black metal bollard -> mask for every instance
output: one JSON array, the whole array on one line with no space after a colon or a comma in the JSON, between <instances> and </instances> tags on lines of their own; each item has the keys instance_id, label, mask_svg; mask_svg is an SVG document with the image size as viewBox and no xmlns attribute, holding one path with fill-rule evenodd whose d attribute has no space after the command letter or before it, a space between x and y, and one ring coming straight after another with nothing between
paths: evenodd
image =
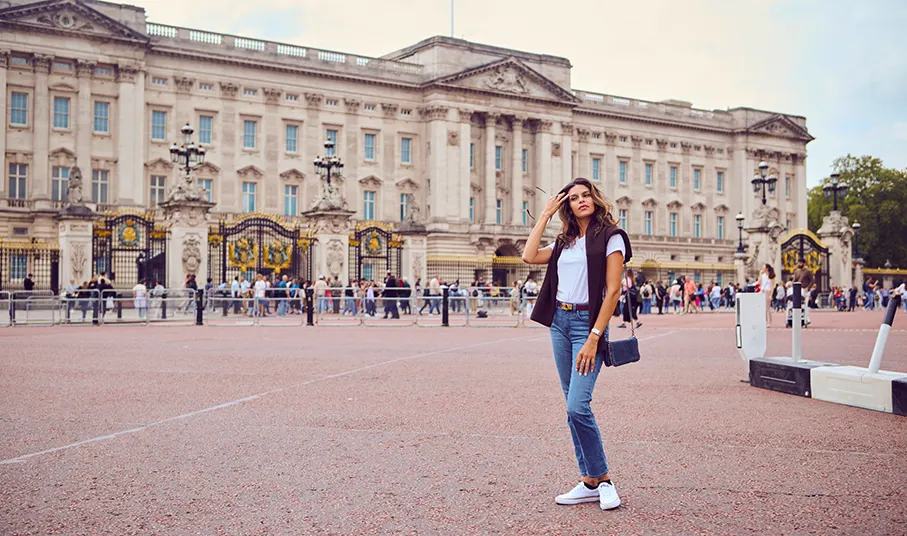
<instances>
[{"instance_id":1,"label":"black metal bollard","mask_svg":"<svg viewBox=\"0 0 907 536\"><path fill-rule=\"evenodd\" d=\"M167 317L167 296L165 292L162 296L161 307L161 319L166 321Z\"/></svg>"},{"instance_id":2,"label":"black metal bollard","mask_svg":"<svg viewBox=\"0 0 907 536\"><path fill-rule=\"evenodd\" d=\"M203 289L196 289L196 326L203 326L204 293Z\"/></svg>"},{"instance_id":3,"label":"black metal bollard","mask_svg":"<svg viewBox=\"0 0 907 536\"><path fill-rule=\"evenodd\" d=\"M314 298L313 300L314 288L307 288L305 291L306 320L306 325L310 326L314 326Z\"/></svg>"},{"instance_id":4,"label":"black metal bollard","mask_svg":"<svg viewBox=\"0 0 907 536\"><path fill-rule=\"evenodd\" d=\"M92 322L95 326L99 324L98 313L99 301L97 300L92 299Z\"/></svg>"},{"instance_id":5,"label":"black metal bollard","mask_svg":"<svg viewBox=\"0 0 907 536\"><path fill-rule=\"evenodd\" d=\"M449 287L444 286L442 290L442 298L441 325L444 327L449 327Z\"/></svg>"},{"instance_id":6,"label":"black metal bollard","mask_svg":"<svg viewBox=\"0 0 907 536\"><path fill-rule=\"evenodd\" d=\"M228 299L224 299L223 304L223 315L224 317L228 316L228 311L230 304L230 300Z\"/></svg>"},{"instance_id":7,"label":"black metal bollard","mask_svg":"<svg viewBox=\"0 0 907 536\"><path fill-rule=\"evenodd\" d=\"M116 304L117 316L117 320L122 319L122 295L120 294L114 294L115 298L117 299Z\"/></svg>"},{"instance_id":8,"label":"black metal bollard","mask_svg":"<svg viewBox=\"0 0 907 536\"><path fill-rule=\"evenodd\" d=\"M10 314L10 318L11 324L15 324L16 302L16 294L14 293L10 295L10 308L9 310Z\"/></svg>"}]
</instances>

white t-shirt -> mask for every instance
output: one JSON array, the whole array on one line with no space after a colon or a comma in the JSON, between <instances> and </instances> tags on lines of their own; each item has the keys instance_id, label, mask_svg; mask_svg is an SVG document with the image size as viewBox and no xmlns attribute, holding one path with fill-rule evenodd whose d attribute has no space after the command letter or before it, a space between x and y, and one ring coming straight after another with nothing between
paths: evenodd
<instances>
[{"instance_id":1,"label":"white t-shirt","mask_svg":"<svg viewBox=\"0 0 907 536\"><path fill-rule=\"evenodd\" d=\"M586 242L585 237L577 238L572 246L564 248L557 262L558 278L558 285L556 299L564 303L581 304L589 304L588 285L588 271L586 253ZM619 251L626 257L626 247L623 237L619 233L614 235L609 239L606 249L606 256ZM554 243L548 245L545 249L553 249Z\"/></svg>"},{"instance_id":2,"label":"white t-shirt","mask_svg":"<svg viewBox=\"0 0 907 536\"><path fill-rule=\"evenodd\" d=\"M268 285L264 280L257 280L254 286L255 292L255 296L258 298L264 298L266 289L267 289Z\"/></svg>"},{"instance_id":3,"label":"white t-shirt","mask_svg":"<svg viewBox=\"0 0 907 536\"><path fill-rule=\"evenodd\" d=\"M139 283L133 287L134 296L136 301L143 300L146 298L147 288L144 284Z\"/></svg>"},{"instance_id":4,"label":"white t-shirt","mask_svg":"<svg viewBox=\"0 0 907 536\"><path fill-rule=\"evenodd\" d=\"M761 278L760 285L760 289L762 293L770 295L773 290L772 283L771 279L768 277L767 273L763 273Z\"/></svg>"}]
</instances>

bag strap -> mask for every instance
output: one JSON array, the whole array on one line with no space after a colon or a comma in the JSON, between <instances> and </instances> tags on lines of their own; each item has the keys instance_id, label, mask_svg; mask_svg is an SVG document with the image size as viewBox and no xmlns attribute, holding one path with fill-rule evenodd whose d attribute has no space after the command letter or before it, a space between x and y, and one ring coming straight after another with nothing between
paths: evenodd
<instances>
[{"instance_id":1,"label":"bag strap","mask_svg":"<svg viewBox=\"0 0 907 536\"><path fill-rule=\"evenodd\" d=\"M636 338L635 331L635 323L631 317L630 321L631 333L631 338Z\"/></svg>"}]
</instances>

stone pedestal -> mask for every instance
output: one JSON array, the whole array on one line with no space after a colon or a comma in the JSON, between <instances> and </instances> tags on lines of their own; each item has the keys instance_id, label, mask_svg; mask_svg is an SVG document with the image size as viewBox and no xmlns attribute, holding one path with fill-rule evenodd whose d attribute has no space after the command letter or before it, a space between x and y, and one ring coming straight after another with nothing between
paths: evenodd
<instances>
[{"instance_id":1,"label":"stone pedestal","mask_svg":"<svg viewBox=\"0 0 907 536\"><path fill-rule=\"evenodd\" d=\"M84 206L70 206L55 217L58 225L58 237L60 249L59 285L61 289L69 285L70 280L75 280L76 286L90 280L93 271L92 262L92 222L95 215L93 211Z\"/></svg>"},{"instance_id":2,"label":"stone pedestal","mask_svg":"<svg viewBox=\"0 0 907 536\"><path fill-rule=\"evenodd\" d=\"M208 274L207 260L208 220L207 214L215 204L200 200L170 200L160 204L164 214L164 222L169 228L167 251L167 288L180 288L188 274L195 274L199 288L203 288Z\"/></svg>"},{"instance_id":3,"label":"stone pedestal","mask_svg":"<svg viewBox=\"0 0 907 536\"><path fill-rule=\"evenodd\" d=\"M750 226L745 228L750 245L750 262L746 263L746 276L755 277L763 264L771 264L779 274L781 270L781 238L784 228L779 222L780 213L777 208L760 205L754 211L749 221Z\"/></svg>"},{"instance_id":4,"label":"stone pedestal","mask_svg":"<svg viewBox=\"0 0 907 536\"><path fill-rule=\"evenodd\" d=\"M736 283L742 287L746 280L746 252L737 252L734 256L734 262L736 278Z\"/></svg>"},{"instance_id":5,"label":"stone pedestal","mask_svg":"<svg viewBox=\"0 0 907 536\"><path fill-rule=\"evenodd\" d=\"M424 281L429 279L427 272L427 233L424 226L407 222L401 226L400 232L404 237L404 246L402 258L401 275L406 278L411 285L414 285L416 280L420 278Z\"/></svg>"},{"instance_id":6,"label":"stone pedestal","mask_svg":"<svg viewBox=\"0 0 907 536\"><path fill-rule=\"evenodd\" d=\"M837 211L833 211L823 218L823 223L816 235L829 247L829 268L830 286L850 286L854 284L852 275L853 261L852 241L853 233L849 225L848 219Z\"/></svg>"},{"instance_id":7,"label":"stone pedestal","mask_svg":"<svg viewBox=\"0 0 907 536\"><path fill-rule=\"evenodd\" d=\"M864 266L864 261L861 256L852 260L853 264L853 285L857 287L859 291L862 291L862 284L864 280L863 268Z\"/></svg>"},{"instance_id":8,"label":"stone pedestal","mask_svg":"<svg viewBox=\"0 0 907 536\"><path fill-rule=\"evenodd\" d=\"M356 212L342 209L321 210L317 208L301 213L316 236L316 241L311 245L314 249L313 268L311 279L316 280L322 276L332 279L336 276L345 286L349 284L349 233L351 229L351 218Z\"/></svg>"}]
</instances>

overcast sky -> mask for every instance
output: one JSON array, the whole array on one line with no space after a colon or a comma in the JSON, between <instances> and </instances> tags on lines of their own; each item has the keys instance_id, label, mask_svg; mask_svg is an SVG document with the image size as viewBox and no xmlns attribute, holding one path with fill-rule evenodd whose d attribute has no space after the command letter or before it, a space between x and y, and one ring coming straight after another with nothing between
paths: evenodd
<instances>
[{"instance_id":1,"label":"overcast sky","mask_svg":"<svg viewBox=\"0 0 907 536\"><path fill-rule=\"evenodd\" d=\"M888 167L907 168L907 0L656 0L652 1L566 0L455 0L455 37L493 45L567 57L572 63L572 88L649 100L672 98L690 101L698 108L715 109L744 106L805 116L810 133L817 139L808 145L807 178L811 187L830 173L832 159L838 156L869 154L882 158ZM194 0L189 10L183 0L131 0L132 4L146 8L149 21L377 57L434 35L450 35L450 0Z\"/></svg>"}]
</instances>

